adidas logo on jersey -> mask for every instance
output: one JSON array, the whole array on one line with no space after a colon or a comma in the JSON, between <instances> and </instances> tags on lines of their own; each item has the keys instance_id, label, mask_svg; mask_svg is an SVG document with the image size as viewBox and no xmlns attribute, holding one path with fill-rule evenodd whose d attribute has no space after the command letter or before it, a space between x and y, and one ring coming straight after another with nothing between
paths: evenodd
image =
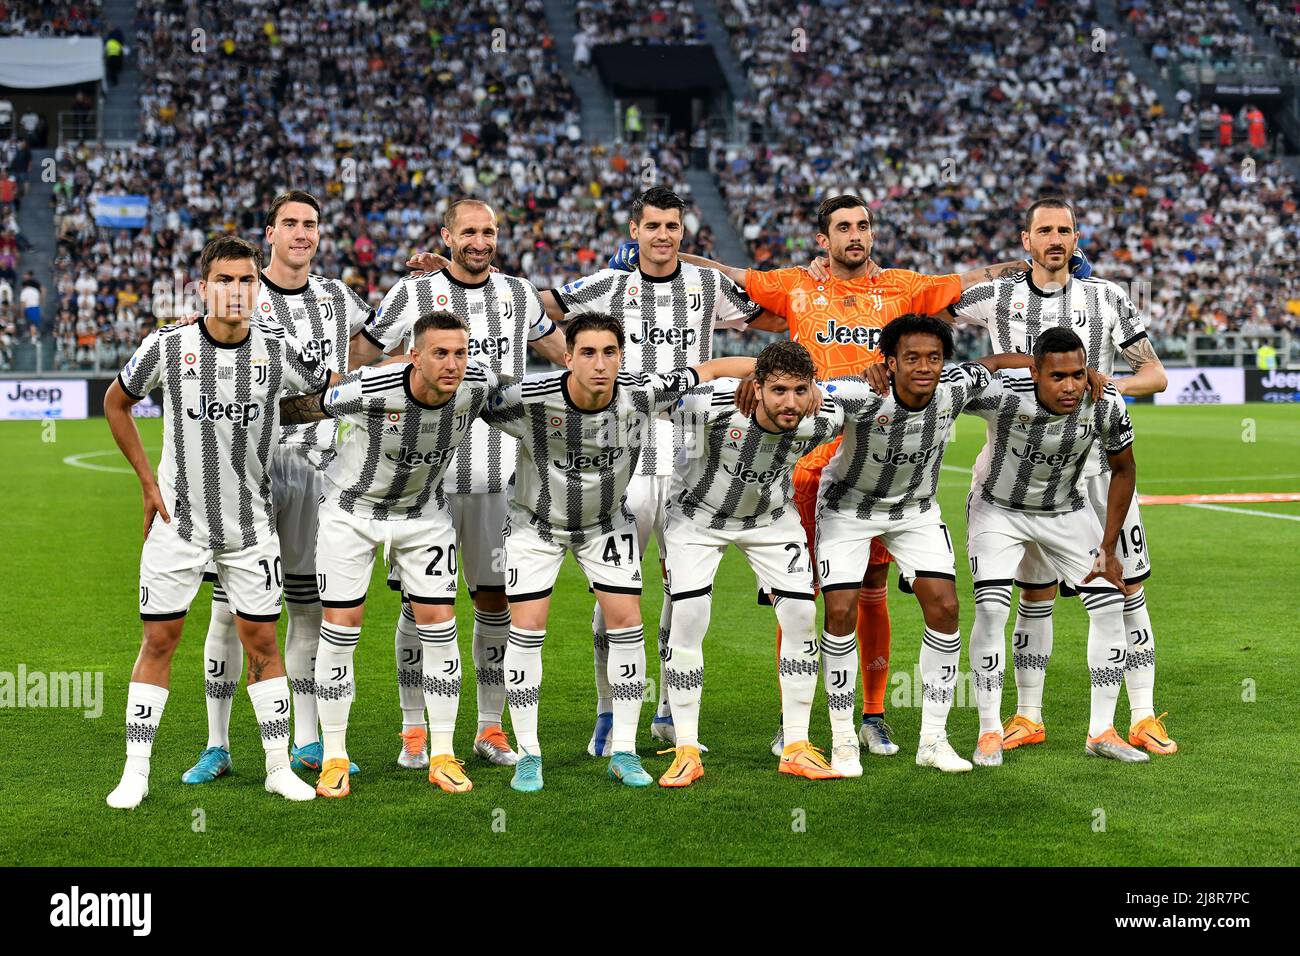
<instances>
[{"instance_id":1,"label":"adidas logo on jersey","mask_svg":"<svg viewBox=\"0 0 1300 956\"><path fill-rule=\"evenodd\" d=\"M639 570L633 572L631 579L633 581L639 582L642 580L641 575Z\"/></svg>"},{"instance_id":2,"label":"adidas logo on jersey","mask_svg":"<svg viewBox=\"0 0 1300 956\"><path fill-rule=\"evenodd\" d=\"M1177 401L1181 404L1222 404L1222 397L1214 388L1205 372L1201 372L1180 392Z\"/></svg>"},{"instance_id":3,"label":"adidas logo on jersey","mask_svg":"<svg viewBox=\"0 0 1300 956\"><path fill-rule=\"evenodd\" d=\"M400 434L400 428L395 424L389 424L385 430L385 434Z\"/></svg>"},{"instance_id":4,"label":"adidas logo on jersey","mask_svg":"<svg viewBox=\"0 0 1300 956\"><path fill-rule=\"evenodd\" d=\"M182 379L196 379L199 377L197 371L191 367L186 370L182 375Z\"/></svg>"}]
</instances>

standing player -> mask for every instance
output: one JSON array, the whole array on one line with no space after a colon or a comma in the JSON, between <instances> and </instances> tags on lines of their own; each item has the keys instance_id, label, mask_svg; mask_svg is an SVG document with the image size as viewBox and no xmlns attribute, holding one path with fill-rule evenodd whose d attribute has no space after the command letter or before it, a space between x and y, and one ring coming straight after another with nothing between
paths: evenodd
<instances>
[{"instance_id":1,"label":"standing player","mask_svg":"<svg viewBox=\"0 0 1300 956\"><path fill-rule=\"evenodd\" d=\"M541 755L537 732L542 650L554 582L566 552L574 553L600 603L610 643L607 675L612 709L610 777L635 788L652 783L635 751L635 739L645 681L645 649L640 610L641 572L635 520L628 507L626 491L644 446L651 444L655 419L698 383L723 376L742 377L753 370L752 358L718 359L665 374L620 374L624 341L622 324L611 316L591 313L576 317L565 326L567 371L528 377L502 391L484 418L522 441L505 531L507 592L513 618L505 662L511 720L521 754L511 785L525 793L542 789Z\"/></svg>"},{"instance_id":2,"label":"standing player","mask_svg":"<svg viewBox=\"0 0 1300 956\"><path fill-rule=\"evenodd\" d=\"M1005 666L1004 646L1012 580L1029 545L1036 545L1055 577L1077 588L1090 619L1087 653L1092 689L1086 753L1127 762L1147 762L1148 754L1119 738L1112 723L1127 654L1123 617L1123 567L1115 552L1135 485L1132 427L1122 397L1109 383L1097 402L1084 392L1088 373L1084 344L1072 330L1054 326L1036 337L1030 374L1003 372L965 409L989 422L989 454L976 461L974 486L968 501L968 550L977 609L968 652L975 681L981 731L972 761L981 766L1001 766L1004 748L1000 708ZM1104 449L1111 471L1104 533L1085 497L1081 477L1097 443Z\"/></svg>"},{"instance_id":3,"label":"standing player","mask_svg":"<svg viewBox=\"0 0 1300 956\"><path fill-rule=\"evenodd\" d=\"M407 275L388 291L373 324L363 332L371 346L365 356L393 350L409 338L416 319L433 309L446 310L461 318L469 328L469 357L499 375L520 379L525 375L528 345L553 364L562 364L563 338L547 315L537 290L527 280L491 271L499 231L495 211L484 202L464 198L451 204L444 215L441 239L451 250L451 260L424 252L411 261L435 266L437 271ZM499 534L506 515L506 486L516 458L516 440L477 420L449 466L445 485L459 547L460 564L475 610L472 652L476 675L478 727L473 751L493 764L512 765L517 758L500 726L505 698L502 668L510 625ZM395 641L403 724L403 750L398 762L405 766L426 766L423 703L420 692L420 647L411 605L404 599ZM401 590L401 582L390 576L390 586Z\"/></svg>"},{"instance_id":4,"label":"standing player","mask_svg":"<svg viewBox=\"0 0 1300 956\"><path fill-rule=\"evenodd\" d=\"M658 185L640 195L630 210L629 234L641 249L638 266L631 272L608 268L552 291L546 298L548 312L554 320L573 314L609 314L627 329L624 369L634 373L666 373L684 366L701 364L710 358L714 330L747 327L764 311L714 268L702 268L680 257L685 203L670 189ZM655 440L643 447L637 472L628 491L629 508L636 517L639 548L643 553L652 533L656 540L663 569L665 508L676 452L682 448L682 434L669 421L654 422ZM588 750L594 756L607 755L612 724L610 686L604 681L609 653L608 629L598 601L593 616L598 718ZM667 690L661 679L659 706L651 727L652 737L672 743L675 739ZM665 580L657 643L661 659L667 646L672 608Z\"/></svg>"},{"instance_id":5,"label":"standing player","mask_svg":"<svg viewBox=\"0 0 1300 956\"><path fill-rule=\"evenodd\" d=\"M139 606L144 625L143 643L132 674L127 703L127 762L119 785L107 798L111 808L134 809L147 795L152 745L168 695L171 659L180 640L184 620L209 560L215 560L221 585L234 603L237 632L248 656L249 690L266 754L266 790L294 800L311 800L314 791L291 772L288 754L290 693L276 641L283 577L268 471L277 425L278 399L282 391L317 391L326 385L327 370L303 356L299 346L279 327L249 321L257 297L261 250L245 240L227 235L209 242L202 253L200 290L208 315L195 324L166 327L150 333L108 391L104 407L114 438L140 480L144 496L145 538L141 556ZM164 448L156 482L129 409L160 384L164 392Z\"/></svg>"},{"instance_id":6,"label":"standing player","mask_svg":"<svg viewBox=\"0 0 1300 956\"><path fill-rule=\"evenodd\" d=\"M305 425L283 425L269 468L284 575L284 594L288 614L284 660L293 698L293 768L318 771L321 754L313 673L322 617L314 563L318 502L322 488L320 470L333 453L337 430L333 420ZM268 210L264 234L272 255L261 275L260 291L254 312L261 322L279 326L300 343L305 353L337 375L349 371L350 341L356 342L372 311L343 281L312 274L309 269L320 239L320 206L312 193L293 189L276 197ZM211 616L204 648L204 681L209 739L196 764L182 775L183 783L205 784L230 771L229 730L230 712L242 667L242 655L226 593L211 566L205 578L213 582Z\"/></svg>"},{"instance_id":7,"label":"standing player","mask_svg":"<svg viewBox=\"0 0 1300 956\"><path fill-rule=\"evenodd\" d=\"M805 347L785 340L767 346L758 356L754 372L756 398L752 415L736 409L737 380L725 379L691 390L680 403L675 417L697 442L686 468L674 473L665 536L674 614L662 678L669 691L676 733L675 760L659 781L663 787L686 787L703 775L698 736L704 665L702 645L709 623L714 580L724 552L732 543L743 552L772 601L785 636L779 666L785 740L778 771L815 780L842 777L809 742L809 719L818 670L816 615L811 559L796 511L790 507L791 473L800 456L837 435L845 417L837 405L822 401L813 384L813 363ZM805 417L814 402L816 414Z\"/></svg>"},{"instance_id":8,"label":"standing player","mask_svg":"<svg viewBox=\"0 0 1300 956\"><path fill-rule=\"evenodd\" d=\"M1163 391L1167 384L1166 373L1150 342L1137 309L1119 286L1097 278L1072 278L1067 266L1077 246L1077 229L1073 208L1061 198L1044 198L1030 205L1021 241L1031 256L1031 268L969 288L951 311L957 318L985 327L989 331L993 352L1030 352L1042 331L1055 327L1074 328L1085 344L1088 366L1110 377L1117 350L1135 373L1114 383L1121 395L1144 396ZM1131 710L1129 741L1156 754L1172 754L1178 749L1154 711L1154 637L1142 583L1151 573L1150 556L1135 494L1127 505L1119 546L1124 569L1124 614L1128 648L1124 674ZM1005 748L1042 743L1046 737L1042 714L1043 685L1052 645L1052 610L1057 580L1039 548L1030 545L1014 579L1022 593L1013 634L1013 655L1018 697L1017 712L1004 727ZM1110 475L1104 454L1089 460L1083 473L1089 502L1100 521L1105 522ZM987 460L987 446L980 459Z\"/></svg>"},{"instance_id":9,"label":"standing player","mask_svg":"<svg viewBox=\"0 0 1300 956\"><path fill-rule=\"evenodd\" d=\"M916 763L948 772L968 772L972 765L952 749L945 729L959 668L960 639L953 545L936 496L945 447L958 414L989 385L991 370L1030 366L1029 356L1000 355L945 368L954 351L950 326L930 316L904 315L886 325L879 339L891 385L886 395L877 394L862 379L840 378L822 384L828 399L845 408L844 440L822 474L817 515L818 572L826 611L825 633L827 694L832 703L832 764L850 776L860 774L852 716L852 696L843 692L853 671L836 658L838 648L852 650L857 588L866 569L870 542L875 538L889 549L922 609L925 624L920 657L923 692L922 723Z\"/></svg>"},{"instance_id":10,"label":"standing player","mask_svg":"<svg viewBox=\"0 0 1300 956\"><path fill-rule=\"evenodd\" d=\"M858 374L867 366L882 361L878 347L881 328L902 313L937 313L956 301L964 289L988 276L1017 268L1018 263L1010 262L951 275L927 276L900 269L877 271L870 259L874 237L872 217L863 199L845 194L825 199L817 209L817 243L829 256L830 277L819 281L802 268L794 267L767 272L736 268L692 257L692 261L719 269L743 287L752 300L776 316L753 323L755 328L786 332L811 352L819 378ZM864 689L864 708L860 739L876 755L891 755L899 751L884 720L884 699L888 676L890 626L886 601L889 555L883 547L875 543L859 594L857 635ZM839 446L835 443L817 448L801 461L793 476L795 497L810 548L814 548L816 501L821 472ZM778 755L784 747L780 733L771 748Z\"/></svg>"},{"instance_id":11,"label":"standing player","mask_svg":"<svg viewBox=\"0 0 1300 956\"><path fill-rule=\"evenodd\" d=\"M356 431L325 472L330 486L321 508L316 559L324 613L315 675L324 740L323 764L316 792L325 797L344 797L351 792L345 733L355 689L354 661L376 549L382 543L388 560L401 574L404 593L412 608L422 652L421 690L431 733L429 781L447 792L466 792L473 788L451 746L461 682L454 607L457 588L457 539L441 482L448 465L496 385L496 375L479 365L468 365L468 330L462 320L448 312L437 310L418 319L412 333L411 364L362 368L318 396L302 396L285 410L301 422L329 415L349 422Z\"/></svg>"}]
</instances>

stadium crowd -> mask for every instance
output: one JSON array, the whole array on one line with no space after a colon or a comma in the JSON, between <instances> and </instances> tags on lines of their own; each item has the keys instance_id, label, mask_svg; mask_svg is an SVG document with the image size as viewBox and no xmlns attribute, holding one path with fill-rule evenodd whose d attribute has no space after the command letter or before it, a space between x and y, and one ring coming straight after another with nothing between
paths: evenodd
<instances>
[{"instance_id":1,"label":"stadium crowd","mask_svg":"<svg viewBox=\"0 0 1300 956\"><path fill-rule=\"evenodd\" d=\"M629 0L576 0L574 6L578 30L574 37L576 66L584 67L590 64L590 51L594 46L623 43L650 44L706 44L708 40L701 20L691 0L652 0L648 2L633 2Z\"/></svg>"},{"instance_id":2,"label":"stadium crowd","mask_svg":"<svg viewBox=\"0 0 1300 956\"><path fill-rule=\"evenodd\" d=\"M1016 212L1045 191L1066 193L1080 208L1081 243L1100 275L1133 287L1166 354L1181 355L1188 330L1300 328L1300 288L1292 251L1300 237L1296 184L1279 161L1199 143L1197 109L1187 101L1178 115L1166 114L1155 91L1136 81L1111 33L1098 51L1097 10L1089 1L1067 6L992 0L973 7L932 7L910 13L908 29L898 29L892 5L876 0L825 10L764 0L722 0L723 18L755 94L739 111L748 129L747 144L714 142L712 166L754 262L783 264L815 254L807 210L819 197L856 185L868 199L877 222L877 261L927 272L1021 254ZM846 114L838 104L869 101L871 108Z\"/></svg>"},{"instance_id":3,"label":"stadium crowd","mask_svg":"<svg viewBox=\"0 0 1300 956\"><path fill-rule=\"evenodd\" d=\"M53 37L98 35L102 28L102 0L0 0L0 36L44 36Z\"/></svg>"}]
</instances>

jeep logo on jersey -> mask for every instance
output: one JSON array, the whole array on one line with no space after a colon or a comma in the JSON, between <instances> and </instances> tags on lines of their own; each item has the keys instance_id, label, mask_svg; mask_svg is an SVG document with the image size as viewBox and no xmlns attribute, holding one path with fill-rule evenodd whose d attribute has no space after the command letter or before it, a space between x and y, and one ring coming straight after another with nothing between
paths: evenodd
<instances>
[{"instance_id":1,"label":"jeep logo on jersey","mask_svg":"<svg viewBox=\"0 0 1300 956\"><path fill-rule=\"evenodd\" d=\"M1026 461L1033 465L1046 465L1052 467L1057 467L1069 464L1080 458L1080 453L1072 452L1065 454L1058 453L1046 454L1038 450L1020 449L1012 445L1011 450L1013 455Z\"/></svg>"},{"instance_id":2,"label":"jeep logo on jersey","mask_svg":"<svg viewBox=\"0 0 1300 956\"><path fill-rule=\"evenodd\" d=\"M738 462L735 466L722 465L722 469L728 474L741 481L747 483L770 484L778 478L780 472L775 469L771 469L759 472L752 469L742 468Z\"/></svg>"},{"instance_id":3,"label":"jeep logo on jersey","mask_svg":"<svg viewBox=\"0 0 1300 956\"><path fill-rule=\"evenodd\" d=\"M668 345L680 348L685 348L694 344L698 338L698 332L694 329L661 329L657 327L646 328L644 322L640 334L634 332L629 334L629 340L636 344L648 344L652 346Z\"/></svg>"},{"instance_id":4,"label":"jeep logo on jersey","mask_svg":"<svg viewBox=\"0 0 1300 956\"><path fill-rule=\"evenodd\" d=\"M470 338L468 345L468 357L473 358L481 356L489 358L503 358L510 350L511 340L509 336L502 335L495 338L490 337L482 338Z\"/></svg>"},{"instance_id":5,"label":"jeep logo on jersey","mask_svg":"<svg viewBox=\"0 0 1300 956\"><path fill-rule=\"evenodd\" d=\"M872 453L871 457L879 463L896 466L909 465L919 465L926 464L940 452L942 445L934 445L927 449L915 451L911 453L901 452L890 454Z\"/></svg>"},{"instance_id":6,"label":"jeep logo on jersey","mask_svg":"<svg viewBox=\"0 0 1300 956\"><path fill-rule=\"evenodd\" d=\"M823 344L859 345L874 350L878 348L881 332L881 328L843 325L833 318L829 320L825 330L816 333L815 338L818 343Z\"/></svg>"},{"instance_id":7,"label":"jeep logo on jersey","mask_svg":"<svg viewBox=\"0 0 1300 956\"><path fill-rule=\"evenodd\" d=\"M553 460L553 465L562 470L578 470L597 469L610 467L624 455L624 448L613 448L598 455L577 454L568 451L562 459Z\"/></svg>"},{"instance_id":8,"label":"jeep logo on jersey","mask_svg":"<svg viewBox=\"0 0 1300 956\"><path fill-rule=\"evenodd\" d=\"M314 338L302 341L302 357L306 363L313 365L326 362L332 356L334 349L334 342L327 338Z\"/></svg>"},{"instance_id":9,"label":"jeep logo on jersey","mask_svg":"<svg viewBox=\"0 0 1300 956\"><path fill-rule=\"evenodd\" d=\"M387 459L397 464L409 467L417 467L423 465L431 466L435 468L441 467L454 454L455 448L441 449L426 452L422 452L415 448L403 445L398 452L390 452L385 455Z\"/></svg>"},{"instance_id":10,"label":"jeep logo on jersey","mask_svg":"<svg viewBox=\"0 0 1300 956\"><path fill-rule=\"evenodd\" d=\"M261 408L257 402L219 402L214 396L202 391L199 396L199 407L197 411L191 408L186 408L186 414L193 420L219 421L224 419L245 427L260 417Z\"/></svg>"}]
</instances>

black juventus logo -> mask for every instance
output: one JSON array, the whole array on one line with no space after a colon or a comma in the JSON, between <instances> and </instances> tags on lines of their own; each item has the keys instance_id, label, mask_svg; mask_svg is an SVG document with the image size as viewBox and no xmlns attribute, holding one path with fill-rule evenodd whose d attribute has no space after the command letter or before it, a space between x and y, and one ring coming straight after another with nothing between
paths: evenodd
<instances>
[{"instance_id":1,"label":"black juventus logo","mask_svg":"<svg viewBox=\"0 0 1300 956\"><path fill-rule=\"evenodd\" d=\"M1014 632L1013 637L1013 647L1018 650L1022 650L1028 646L1030 637L1028 633L1022 632Z\"/></svg>"},{"instance_id":2,"label":"black juventus logo","mask_svg":"<svg viewBox=\"0 0 1300 956\"><path fill-rule=\"evenodd\" d=\"M332 668L331 680L336 681L340 681L345 679L349 669L345 666L337 666Z\"/></svg>"},{"instance_id":3,"label":"black juventus logo","mask_svg":"<svg viewBox=\"0 0 1300 956\"><path fill-rule=\"evenodd\" d=\"M834 670L832 673L832 686L838 690L846 686L848 677L848 670Z\"/></svg>"},{"instance_id":4,"label":"black juventus logo","mask_svg":"<svg viewBox=\"0 0 1300 956\"><path fill-rule=\"evenodd\" d=\"M455 417L454 424L455 430L463 430L465 426L467 418L467 413L461 412Z\"/></svg>"},{"instance_id":5,"label":"black juventus logo","mask_svg":"<svg viewBox=\"0 0 1300 956\"><path fill-rule=\"evenodd\" d=\"M1109 660L1113 663L1119 663L1124 661L1126 657L1126 650L1121 648L1121 649L1111 649Z\"/></svg>"},{"instance_id":6,"label":"black juventus logo","mask_svg":"<svg viewBox=\"0 0 1300 956\"><path fill-rule=\"evenodd\" d=\"M326 590L326 574L323 572L318 572L317 576L318 586L318 591L323 592Z\"/></svg>"},{"instance_id":7,"label":"black juventus logo","mask_svg":"<svg viewBox=\"0 0 1300 956\"><path fill-rule=\"evenodd\" d=\"M226 669L226 662L209 659L208 674L213 677L223 677Z\"/></svg>"},{"instance_id":8,"label":"black juventus logo","mask_svg":"<svg viewBox=\"0 0 1300 956\"><path fill-rule=\"evenodd\" d=\"M623 664L621 667L621 677L627 679L635 677L637 672L637 668L635 664Z\"/></svg>"},{"instance_id":9,"label":"black juventus logo","mask_svg":"<svg viewBox=\"0 0 1300 956\"><path fill-rule=\"evenodd\" d=\"M671 661L672 657L672 647L665 645L661 658L665 662Z\"/></svg>"},{"instance_id":10,"label":"black juventus logo","mask_svg":"<svg viewBox=\"0 0 1300 956\"><path fill-rule=\"evenodd\" d=\"M503 322L509 322L513 316L513 300L506 299L498 302L498 313Z\"/></svg>"},{"instance_id":11,"label":"black juventus logo","mask_svg":"<svg viewBox=\"0 0 1300 956\"><path fill-rule=\"evenodd\" d=\"M691 293L689 296L689 310L692 312L699 312L702 306L702 295L699 293Z\"/></svg>"},{"instance_id":12,"label":"black juventus logo","mask_svg":"<svg viewBox=\"0 0 1300 956\"><path fill-rule=\"evenodd\" d=\"M1136 646L1143 646L1150 642L1150 635L1148 629L1138 629L1128 632L1135 637L1130 642Z\"/></svg>"},{"instance_id":13,"label":"black juventus logo","mask_svg":"<svg viewBox=\"0 0 1300 956\"><path fill-rule=\"evenodd\" d=\"M149 595L149 590L147 586L141 586L140 591L140 603L142 607L148 605Z\"/></svg>"},{"instance_id":14,"label":"black juventus logo","mask_svg":"<svg viewBox=\"0 0 1300 956\"><path fill-rule=\"evenodd\" d=\"M289 700L286 698L276 700L274 707L275 713L283 715L289 711Z\"/></svg>"},{"instance_id":15,"label":"black juventus logo","mask_svg":"<svg viewBox=\"0 0 1300 956\"><path fill-rule=\"evenodd\" d=\"M951 680L956 676L957 668L951 665L944 665L941 670L941 680L947 682Z\"/></svg>"},{"instance_id":16,"label":"black juventus logo","mask_svg":"<svg viewBox=\"0 0 1300 956\"><path fill-rule=\"evenodd\" d=\"M141 719L149 719L152 715L152 710L151 706L141 704L137 704L134 717Z\"/></svg>"},{"instance_id":17,"label":"black juventus logo","mask_svg":"<svg viewBox=\"0 0 1300 956\"><path fill-rule=\"evenodd\" d=\"M518 568L510 568L508 572L508 585L513 588L517 586L518 578Z\"/></svg>"},{"instance_id":18,"label":"black juventus logo","mask_svg":"<svg viewBox=\"0 0 1300 956\"><path fill-rule=\"evenodd\" d=\"M402 663L409 665L421 662L421 653L420 649L404 648L403 653Z\"/></svg>"},{"instance_id":19,"label":"black juventus logo","mask_svg":"<svg viewBox=\"0 0 1300 956\"><path fill-rule=\"evenodd\" d=\"M499 663L503 661L505 654L505 647L503 646L489 646L487 649L487 658L490 663Z\"/></svg>"},{"instance_id":20,"label":"black juventus logo","mask_svg":"<svg viewBox=\"0 0 1300 956\"><path fill-rule=\"evenodd\" d=\"M264 385L267 381L267 366L263 364L253 366L254 373L254 383L258 385Z\"/></svg>"},{"instance_id":21,"label":"black juventus logo","mask_svg":"<svg viewBox=\"0 0 1300 956\"><path fill-rule=\"evenodd\" d=\"M817 648L817 644L816 640L806 640L803 642L805 645L805 654L812 655L816 654Z\"/></svg>"},{"instance_id":22,"label":"black juventus logo","mask_svg":"<svg viewBox=\"0 0 1300 956\"><path fill-rule=\"evenodd\" d=\"M445 662L444 672L448 674L455 674L459 669L460 664L459 660L451 660Z\"/></svg>"},{"instance_id":23,"label":"black juventus logo","mask_svg":"<svg viewBox=\"0 0 1300 956\"><path fill-rule=\"evenodd\" d=\"M510 669L510 683L515 685L523 683L524 678L524 672L521 670Z\"/></svg>"},{"instance_id":24,"label":"black juventus logo","mask_svg":"<svg viewBox=\"0 0 1300 956\"><path fill-rule=\"evenodd\" d=\"M982 657L983 664L982 665L984 670L992 670L998 667L1000 660L1000 654L994 653L996 654L988 655Z\"/></svg>"}]
</instances>

